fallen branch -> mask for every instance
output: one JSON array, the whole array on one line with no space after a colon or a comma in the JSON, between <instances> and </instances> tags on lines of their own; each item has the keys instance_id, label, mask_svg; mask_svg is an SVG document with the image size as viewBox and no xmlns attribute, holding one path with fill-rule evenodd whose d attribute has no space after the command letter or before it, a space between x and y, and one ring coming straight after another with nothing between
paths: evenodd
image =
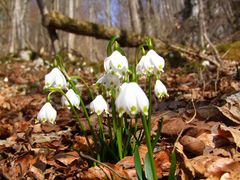
<instances>
[{"instance_id":1,"label":"fallen branch","mask_svg":"<svg viewBox=\"0 0 240 180\"><path fill-rule=\"evenodd\" d=\"M76 34L94 37L98 39L102 39L109 40L114 36L118 36L119 37L118 41L122 47L137 47L143 43L148 36L131 32L113 27L110 27L103 25L86 21L78 20L69 17L62 14L58 12L50 12L48 13L42 13L43 17L43 25L50 30L55 30L57 29ZM176 45L169 45L168 43L164 42L159 38L151 37L155 45L155 49L158 53L163 54L172 50L177 51L183 54L187 55L186 58L190 60L197 59L203 60L207 60L219 67L219 63L211 56L203 54L199 54L199 53L192 50L187 50ZM56 41L55 35L55 31L54 33L49 33L52 40L52 42ZM43 0L36 0L41 1Z\"/></svg>"}]
</instances>

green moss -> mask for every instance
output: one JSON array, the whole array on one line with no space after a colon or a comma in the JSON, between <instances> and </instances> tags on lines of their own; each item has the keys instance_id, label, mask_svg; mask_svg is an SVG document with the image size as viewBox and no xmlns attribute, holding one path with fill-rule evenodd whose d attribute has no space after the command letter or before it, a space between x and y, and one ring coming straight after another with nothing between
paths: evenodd
<instances>
[{"instance_id":1,"label":"green moss","mask_svg":"<svg viewBox=\"0 0 240 180\"><path fill-rule=\"evenodd\" d=\"M234 41L236 42L221 44L217 45L217 48L221 55L224 56L223 59L234 60L240 60L240 41Z\"/></svg>"}]
</instances>

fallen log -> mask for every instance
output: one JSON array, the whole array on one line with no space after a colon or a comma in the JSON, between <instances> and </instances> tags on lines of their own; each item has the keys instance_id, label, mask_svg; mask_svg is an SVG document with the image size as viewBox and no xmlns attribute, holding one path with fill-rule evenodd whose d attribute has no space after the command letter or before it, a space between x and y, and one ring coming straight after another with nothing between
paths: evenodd
<instances>
[{"instance_id":1,"label":"fallen log","mask_svg":"<svg viewBox=\"0 0 240 180\"><path fill-rule=\"evenodd\" d=\"M51 12L47 14L46 13L43 24L46 27L50 27L55 29L59 29L65 31L76 34L81 35L91 36L100 39L110 40L113 36L117 36L119 37L118 42L124 47L136 47L142 44L148 36L143 35L132 32L129 32L125 30L121 30L117 28L113 27L109 27L104 25L99 24L86 21L78 20L73 19L62 14L58 12ZM153 38L156 47L161 48L165 48L165 43L161 42L161 40L159 39Z\"/></svg>"},{"instance_id":2,"label":"fallen log","mask_svg":"<svg viewBox=\"0 0 240 180\"><path fill-rule=\"evenodd\" d=\"M143 43L148 36L131 32L113 27L110 27L103 25L91 22L73 19L58 12L50 12L45 14L44 13L43 21L43 25L47 28L56 30L56 29L80 35L90 36L95 38L100 39L110 40L114 35L119 37L118 41L122 47L137 47ZM153 41L156 51L161 54L166 54L166 52L177 51L183 54L187 59L192 60L195 58L202 60L207 60L219 67L220 65L214 56L207 55L205 54L201 54L192 50L185 49L180 47L180 46L168 44L169 43L165 42L158 38L150 37Z\"/></svg>"}]
</instances>

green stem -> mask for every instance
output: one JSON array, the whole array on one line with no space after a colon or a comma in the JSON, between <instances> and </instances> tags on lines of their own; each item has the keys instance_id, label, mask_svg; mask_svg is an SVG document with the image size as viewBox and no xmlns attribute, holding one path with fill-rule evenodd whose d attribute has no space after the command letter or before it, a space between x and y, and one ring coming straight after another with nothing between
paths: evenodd
<instances>
[{"instance_id":1,"label":"green stem","mask_svg":"<svg viewBox=\"0 0 240 180\"><path fill-rule=\"evenodd\" d=\"M79 79L81 82L82 80L82 82L87 89L90 95L92 101L94 98L94 97L91 89L84 79L79 76L72 76L69 78L74 79Z\"/></svg>"},{"instance_id":2,"label":"green stem","mask_svg":"<svg viewBox=\"0 0 240 180\"><path fill-rule=\"evenodd\" d=\"M148 78L148 93L149 103L148 118L148 124L149 132L151 132L151 121L152 107L152 76L151 74Z\"/></svg>"},{"instance_id":3,"label":"green stem","mask_svg":"<svg viewBox=\"0 0 240 180\"><path fill-rule=\"evenodd\" d=\"M98 122L100 130L100 137L104 142L105 140L104 129L103 128L102 119L100 115L97 115L98 119Z\"/></svg>"},{"instance_id":4,"label":"green stem","mask_svg":"<svg viewBox=\"0 0 240 180\"><path fill-rule=\"evenodd\" d=\"M116 133L116 126L117 128L116 120L117 118L116 113L115 98L115 91L113 88L111 91L111 101L112 113L113 127L114 133Z\"/></svg>"},{"instance_id":5,"label":"green stem","mask_svg":"<svg viewBox=\"0 0 240 180\"><path fill-rule=\"evenodd\" d=\"M119 156L120 160L123 158L122 143L122 128L121 123L122 125L122 119L123 121L122 116L117 123L117 133L116 131L117 139L117 143Z\"/></svg>"},{"instance_id":6,"label":"green stem","mask_svg":"<svg viewBox=\"0 0 240 180\"><path fill-rule=\"evenodd\" d=\"M109 113L107 116L108 126L108 130L110 139L110 143L111 145L113 140L112 133L112 127L111 129L112 125L110 119Z\"/></svg>"},{"instance_id":7,"label":"green stem","mask_svg":"<svg viewBox=\"0 0 240 180\"><path fill-rule=\"evenodd\" d=\"M151 139L149 129L147 123L146 118L143 114L142 119L144 129L145 137L145 138L148 150L150 163L151 163L151 166L153 177L154 180L157 180L157 177L155 163L153 157L153 151L151 143Z\"/></svg>"},{"instance_id":8,"label":"green stem","mask_svg":"<svg viewBox=\"0 0 240 180\"><path fill-rule=\"evenodd\" d=\"M76 111L76 110L69 99L63 91L62 89L56 89L56 91L63 95L66 99L68 102L71 109L75 115L77 119L77 120L79 123L80 129L82 130L85 137L88 145L90 149L91 147L91 145L89 140L85 129L80 119L79 115Z\"/></svg>"},{"instance_id":9,"label":"green stem","mask_svg":"<svg viewBox=\"0 0 240 180\"><path fill-rule=\"evenodd\" d=\"M66 72L64 68L61 69L67 79L68 83L69 81L70 86L79 97L80 99L80 104L82 108L84 115L87 120L87 122L88 124L93 137L94 142L98 142L97 141L92 125L91 126L90 118L87 111L86 107L82 98L81 99L81 95L76 87L74 83L71 79Z\"/></svg>"}]
</instances>

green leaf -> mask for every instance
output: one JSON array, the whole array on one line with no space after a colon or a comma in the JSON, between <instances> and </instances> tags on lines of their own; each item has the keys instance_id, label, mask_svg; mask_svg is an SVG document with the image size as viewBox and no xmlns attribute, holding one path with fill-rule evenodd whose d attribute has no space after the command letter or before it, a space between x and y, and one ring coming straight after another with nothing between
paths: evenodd
<instances>
[{"instance_id":1,"label":"green leaf","mask_svg":"<svg viewBox=\"0 0 240 180\"><path fill-rule=\"evenodd\" d=\"M151 165L150 159L150 155L148 151L145 156L144 163L144 165L145 175L148 180L154 180L153 175L153 171Z\"/></svg>"},{"instance_id":2,"label":"green leaf","mask_svg":"<svg viewBox=\"0 0 240 180\"><path fill-rule=\"evenodd\" d=\"M114 43L119 37L117 36L113 36L115 37L112 37L108 44L107 49L107 56L110 56L111 55L113 51L112 47Z\"/></svg>"},{"instance_id":3,"label":"green leaf","mask_svg":"<svg viewBox=\"0 0 240 180\"><path fill-rule=\"evenodd\" d=\"M171 156L171 163L169 175L168 180L174 180L175 176L176 166L176 155L175 151L176 150L172 151Z\"/></svg>"},{"instance_id":4,"label":"green leaf","mask_svg":"<svg viewBox=\"0 0 240 180\"><path fill-rule=\"evenodd\" d=\"M134 153L134 162L136 171L138 178L138 179L143 180L143 175L142 170L140 157L138 149L138 146L137 146Z\"/></svg>"}]
</instances>

